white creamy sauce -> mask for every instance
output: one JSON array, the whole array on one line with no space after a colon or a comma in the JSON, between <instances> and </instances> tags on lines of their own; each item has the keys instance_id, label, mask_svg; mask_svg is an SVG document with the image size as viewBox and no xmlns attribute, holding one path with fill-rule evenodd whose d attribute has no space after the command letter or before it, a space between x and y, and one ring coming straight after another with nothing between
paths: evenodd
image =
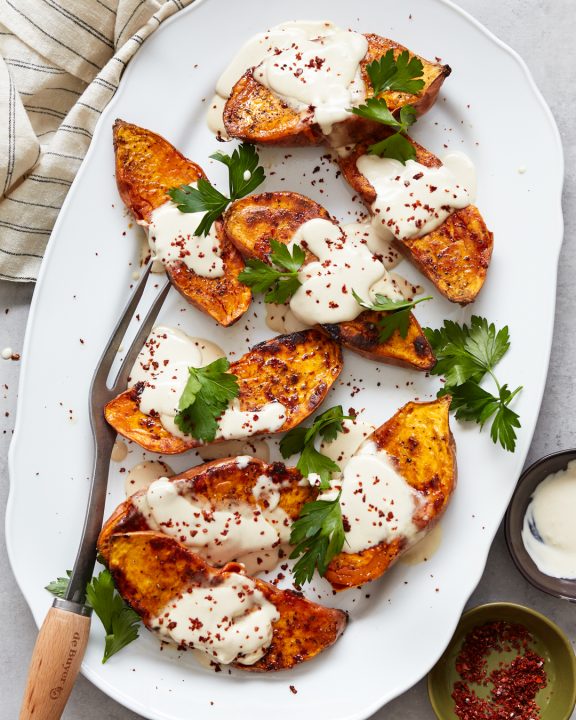
<instances>
[{"instance_id":1,"label":"white creamy sauce","mask_svg":"<svg viewBox=\"0 0 576 720\"><path fill-rule=\"evenodd\" d=\"M374 432L375 428L372 424L359 419L353 420L345 420L342 422L343 432L339 433L333 441L322 441L319 447L319 451L334 461L342 468L348 462L358 449L361 444Z\"/></svg>"},{"instance_id":2,"label":"white creamy sauce","mask_svg":"<svg viewBox=\"0 0 576 720\"><path fill-rule=\"evenodd\" d=\"M227 98L219 95L215 94L210 104L206 117L207 124L210 131L223 140L229 140L224 124L223 117L223 113Z\"/></svg>"},{"instance_id":3,"label":"white creamy sauce","mask_svg":"<svg viewBox=\"0 0 576 720\"><path fill-rule=\"evenodd\" d=\"M204 212L188 213L182 213L174 202L168 201L153 211L151 217L149 227L149 244L155 260L159 260L165 265L181 261L192 271L202 277L215 278L223 276L224 268L219 241L216 234L216 225L212 225L207 235L194 235L204 215ZM196 187L195 183L190 187Z\"/></svg>"},{"instance_id":4,"label":"white creamy sauce","mask_svg":"<svg viewBox=\"0 0 576 720\"><path fill-rule=\"evenodd\" d=\"M178 428L174 419L178 412L178 405L189 376L188 367L203 367L224 354L222 350L212 342L198 338L192 338L179 330L163 326L154 328L137 358L129 376L129 388L142 382L142 388L139 398L139 408L146 415L157 415L163 427L173 435L183 438L189 437ZM285 421L286 409L280 402L270 402L257 410L241 411L236 398L218 420L217 438L232 439L241 439L256 433L277 431Z\"/></svg>"},{"instance_id":5,"label":"white creamy sauce","mask_svg":"<svg viewBox=\"0 0 576 720\"><path fill-rule=\"evenodd\" d=\"M128 448L126 444L123 440L117 439L114 444L111 454L111 460L114 462L120 462L125 459L128 453Z\"/></svg>"},{"instance_id":6,"label":"white creamy sauce","mask_svg":"<svg viewBox=\"0 0 576 720\"><path fill-rule=\"evenodd\" d=\"M226 573L220 581L200 587L191 587L168 603L161 613L150 621L150 626L164 638L180 645L201 650L216 662L224 664L235 662L247 665L253 664L264 655L272 640L274 622L280 617L276 607L265 598L252 579L238 573Z\"/></svg>"},{"instance_id":7,"label":"white creamy sauce","mask_svg":"<svg viewBox=\"0 0 576 720\"><path fill-rule=\"evenodd\" d=\"M163 326L157 326L152 331L143 348L139 354L129 376L129 386L131 387L138 383L144 383L139 399L140 410L147 415L157 413L162 424L168 430L174 425L174 418L178 412L178 404L189 377L188 367L202 367L203 363L201 350L191 338L180 330Z\"/></svg>"},{"instance_id":8,"label":"white creamy sauce","mask_svg":"<svg viewBox=\"0 0 576 720\"><path fill-rule=\"evenodd\" d=\"M261 474L252 490L255 503L238 503L213 506L204 497L199 497L188 491L183 483L172 482L165 477L157 480L149 486L146 493L133 499L134 503L151 528L173 537L214 565L222 566L231 561L244 563L249 574L271 569L278 564L280 549L289 541L291 520L279 506L281 488L269 477Z\"/></svg>"},{"instance_id":9,"label":"white creamy sauce","mask_svg":"<svg viewBox=\"0 0 576 720\"><path fill-rule=\"evenodd\" d=\"M358 236L356 232L349 236L337 225L327 220L317 218L304 223L294 235L289 245L298 244L313 253L318 259L304 265L298 274L301 285L291 298L289 303L292 313L301 321L309 324L334 323L353 320L364 310L354 298L353 289L360 298L367 301L375 299L372 289L377 282L387 296L393 299L403 299L388 280L388 273L383 264L369 249L366 240Z\"/></svg>"},{"instance_id":10,"label":"white creamy sauce","mask_svg":"<svg viewBox=\"0 0 576 720\"><path fill-rule=\"evenodd\" d=\"M390 270L395 267L402 259L400 252L396 249L392 243L381 237L370 223L361 223L350 223L342 226L342 229L346 236L352 238L357 242L365 244L371 252L384 266L386 270Z\"/></svg>"},{"instance_id":11,"label":"white creamy sauce","mask_svg":"<svg viewBox=\"0 0 576 720\"><path fill-rule=\"evenodd\" d=\"M533 494L524 518L522 537L526 550L540 571L551 577L569 579L576 579L576 461L571 461L565 470L550 475L539 484Z\"/></svg>"},{"instance_id":12,"label":"white creamy sauce","mask_svg":"<svg viewBox=\"0 0 576 720\"><path fill-rule=\"evenodd\" d=\"M240 411L238 400L234 399L218 421L217 437L221 437L227 440L240 438L263 432L276 432L284 424L286 417L286 409L284 405L278 402L270 402L255 411Z\"/></svg>"},{"instance_id":13,"label":"white creamy sauce","mask_svg":"<svg viewBox=\"0 0 576 720\"><path fill-rule=\"evenodd\" d=\"M342 489L340 503L344 520L346 542L344 548L344 552L355 553L374 546L382 542L391 542L394 538L403 537L410 543L419 531L413 521L414 515L421 502L420 496L395 469L387 453L378 449L373 441L367 439L343 468L342 478L333 484L333 488L320 498L335 499L339 485Z\"/></svg>"},{"instance_id":14,"label":"white creamy sauce","mask_svg":"<svg viewBox=\"0 0 576 720\"><path fill-rule=\"evenodd\" d=\"M473 167L466 169L466 163L454 153L448 164L435 168L429 168L413 160L408 160L405 165L394 159L379 157L375 155L361 155L357 161L357 168L368 180L376 192L376 198L371 208L373 216L372 223L377 233L386 239L406 240L423 236L439 227L452 213L469 205L472 201L472 192L461 182L475 183ZM457 168L457 174L450 168Z\"/></svg>"},{"instance_id":15,"label":"white creamy sauce","mask_svg":"<svg viewBox=\"0 0 576 720\"><path fill-rule=\"evenodd\" d=\"M242 47L218 81L216 89L219 97L224 100L229 97L235 84L249 68L254 68L254 78L268 88L290 106L299 111L308 111L325 134L330 134L333 124L349 117L348 108L361 102L365 96L365 90L359 66L366 53L368 46L367 40L362 34L338 28L332 22L316 21L300 21L283 23L253 37ZM210 127L218 132L216 121L209 118Z\"/></svg>"},{"instance_id":16,"label":"white creamy sauce","mask_svg":"<svg viewBox=\"0 0 576 720\"><path fill-rule=\"evenodd\" d=\"M154 482L162 477L168 477L174 474L173 470L164 461L145 461L136 465L130 469L125 478L125 493L127 497L131 496L135 493L146 489Z\"/></svg>"}]
</instances>

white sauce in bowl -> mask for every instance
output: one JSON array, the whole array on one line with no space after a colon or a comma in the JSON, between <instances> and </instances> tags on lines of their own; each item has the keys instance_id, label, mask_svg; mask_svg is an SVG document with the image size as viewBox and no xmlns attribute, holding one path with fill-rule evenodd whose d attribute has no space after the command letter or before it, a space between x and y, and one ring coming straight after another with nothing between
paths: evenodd
<instances>
[{"instance_id":1,"label":"white sauce in bowl","mask_svg":"<svg viewBox=\"0 0 576 720\"><path fill-rule=\"evenodd\" d=\"M368 43L364 35L350 30L344 30L327 21L296 21L283 23L253 37L243 46L218 80L216 88L217 94L211 105L208 120L210 129L225 136L221 115L222 101L230 97L233 87L248 69L253 68L255 79L296 110L309 112L314 122L319 124L324 134L330 134L333 124L351 117L347 109L362 102L365 96L365 89L360 70L360 63L366 54Z\"/></svg>"},{"instance_id":2,"label":"white sauce in bowl","mask_svg":"<svg viewBox=\"0 0 576 720\"><path fill-rule=\"evenodd\" d=\"M182 262L191 270L199 276L211 278L216 278L224 275L224 267L221 255L220 243L216 234L216 225L212 225L207 235L194 235L205 213L204 212L188 213L181 212L175 203L169 200L152 212L148 230L148 237L151 251L155 261L159 261L166 266L178 262ZM190 187L197 187L194 182Z\"/></svg>"},{"instance_id":3,"label":"white sauce in bowl","mask_svg":"<svg viewBox=\"0 0 576 720\"><path fill-rule=\"evenodd\" d=\"M152 630L156 630L162 638L177 644L202 651L217 663L227 664L237 662L246 665L254 664L264 655L272 640L273 634L273 623L280 617L277 609L257 588L253 580L238 573L227 573L220 582L200 587L192 587L172 600L149 624Z\"/></svg>"},{"instance_id":4,"label":"white sauce in bowl","mask_svg":"<svg viewBox=\"0 0 576 720\"><path fill-rule=\"evenodd\" d=\"M524 518L522 533L522 539L526 550L540 571L548 576L563 579L576 579L576 461L572 460L566 469L550 475L539 484L533 493Z\"/></svg>"},{"instance_id":5,"label":"white sauce in bowl","mask_svg":"<svg viewBox=\"0 0 576 720\"><path fill-rule=\"evenodd\" d=\"M442 166L430 168L413 160L408 160L405 165L397 160L365 154L358 158L356 164L358 169L368 180L376 192L376 198L371 207L373 217L372 223L377 233L385 239L406 240L421 237L435 230L455 211L467 207L473 200L476 185L474 167L469 159L461 153L451 153Z\"/></svg>"}]
</instances>

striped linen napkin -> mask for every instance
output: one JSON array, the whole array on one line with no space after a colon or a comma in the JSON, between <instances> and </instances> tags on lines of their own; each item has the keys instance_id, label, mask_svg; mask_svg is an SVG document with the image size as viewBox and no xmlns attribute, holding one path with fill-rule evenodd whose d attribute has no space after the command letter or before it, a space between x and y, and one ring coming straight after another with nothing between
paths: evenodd
<instances>
[{"instance_id":1,"label":"striped linen napkin","mask_svg":"<svg viewBox=\"0 0 576 720\"><path fill-rule=\"evenodd\" d=\"M194 0L75 0L72 4L66 0L0 0L0 190L0 279L24 282L36 280L46 245L60 208L89 145L99 116L114 94L126 65L144 41L165 19Z\"/></svg>"}]
</instances>

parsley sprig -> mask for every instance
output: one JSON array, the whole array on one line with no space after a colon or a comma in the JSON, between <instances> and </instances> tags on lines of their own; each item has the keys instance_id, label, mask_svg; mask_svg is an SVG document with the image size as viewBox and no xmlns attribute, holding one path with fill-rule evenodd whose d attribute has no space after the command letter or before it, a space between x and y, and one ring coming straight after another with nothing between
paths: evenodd
<instances>
[{"instance_id":1,"label":"parsley sprig","mask_svg":"<svg viewBox=\"0 0 576 720\"><path fill-rule=\"evenodd\" d=\"M139 626L141 620L138 614L125 603L115 588L111 574L108 570L104 569L88 583L86 590L86 602L94 611L102 623L106 632L105 645L102 663L106 662L113 655L137 638ZM71 571L67 571L67 577L60 577L48 584L45 589L59 597L64 597L69 581Z\"/></svg>"},{"instance_id":2,"label":"parsley sprig","mask_svg":"<svg viewBox=\"0 0 576 720\"><path fill-rule=\"evenodd\" d=\"M289 558L299 558L292 570L295 581L300 586L311 580L316 567L322 577L326 573L330 561L342 550L345 538L339 495L333 500L318 500L305 504L301 510L299 517L292 525L290 541L295 547Z\"/></svg>"},{"instance_id":3,"label":"parsley sprig","mask_svg":"<svg viewBox=\"0 0 576 720\"><path fill-rule=\"evenodd\" d=\"M229 361L225 358L220 358L201 368L189 367L189 377L179 401L179 411L175 418L175 423L181 431L197 439L210 442L215 439L218 426L217 420L227 408L230 401L238 396L239 390L237 376L229 372Z\"/></svg>"},{"instance_id":4,"label":"parsley sprig","mask_svg":"<svg viewBox=\"0 0 576 720\"><path fill-rule=\"evenodd\" d=\"M387 313L378 320L378 325L380 330L379 339L380 342L386 342L393 334L397 329L402 338L406 338L408 333L410 321L410 315L413 308L419 303L432 299L432 296L423 297L417 300L402 300L396 301L376 292L376 301L373 303L361 299L353 289L353 295L357 302L363 307L373 311Z\"/></svg>"},{"instance_id":5,"label":"parsley sprig","mask_svg":"<svg viewBox=\"0 0 576 720\"><path fill-rule=\"evenodd\" d=\"M494 324L479 316L472 316L470 326L446 320L440 329L423 328L424 332L437 357L437 363L431 373L445 376L445 385L438 393L439 397L448 394L452 396L451 409L455 411L456 418L478 423L482 427L492 417L490 434L494 443L500 443L504 449L514 452L516 444L516 428L520 428L519 415L509 407L515 396L522 390L521 385L512 391L507 384L501 386L494 373L494 368L510 348L509 330L506 326L497 331ZM497 394L492 394L479 385L486 376L490 376L496 386Z\"/></svg>"},{"instance_id":6,"label":"parsley sprig","mask_svg":"<svg viewBox=\"0 0 576 720\"><path fill-rule=\"evenodd\" d=\"M410 56L409 50L404 50L395 59L394 50L390 48L383 57L370 63L366 68L375 96L388 91L404 92L411 94L418 94L424 87L425 83L423 79L423 64L417 56Z\"/></svg>"},{"instance_id":7,"label":"parsley sprig","mask_svg":"<svg viewBox=\"0 0 576 720\"><path fill-rule=\"evenodd\" d=\"M271 238L270 242L271 250L270 257L271 265L258 259L248 259L245 267L238 276L239 281L251 288L255 292L265 293L264 300L268 303L283 304L292 296L301 285L297 275L305 260L305 251L298 245L294 243L291 254L289 247Z\"/></svg>"},{"instance_id":8,"label":"parsley sprig","mask_svg":"<svg viewBox=\"0 0 576 720\"><path fill-rule=\"evenodd\" d=\"M169 189L168 194L181 212L186 213L204 212L204 215L194 234L198 236L207 234L213 224L223 213L230 203L247 195L255 190L266 179L263 167L259 166L259 156L253 145L244 142L229 155L219 152L214 153L210 157L226 165L229 172L229 198L218 190L205 178L199 178L196 189L188 185L183 185Z\"/></svg>"},{"instance_id":9,"label":"parsley sprig","mask_svg":"<svg viewBox=\"0 0 576 720\"><path fill-rule=\"evenodd\" d=\"M310 581L316 568L323 576L333 557L341 551L345 538L340 503L340 492L337 497L331 500L320 499L303 505L298 518L293 524L291 530L290 543L295 546L290 558L299 558L292 569L295 581L299 585ZM303 476L318 475L320 479L319 487L321 491L329 490L332 473L340 471L340 467L330 458L317 451L313 444L318 437L329 443L337 438L338 433L343 432L343 420L352 418L343 414L342 406L335 406L316 417L311 427L298 426L286 434L280 444L281 455L286 458L301 452L297 467Z\"/></svg>"},{"instance_id":10,"label":"parsley sprig","mask_svg":"<svg viewBox=\"0 0 576 720\"><path fill-rule=\"evenodd\" d=\"M300 453L300 457L296 466L303 476L307 477L311 474L317 474L320 478L319 490L329 490L332 473L340 470L339 466L332 460L318 451L314 445L316 439L321 437L324 441L331 442L336 438L339 432L343 432L343 421L347 419L354 419L344 414L341 406L334 406L316 417L311 427L299 426L289 431L281 440L279 448L284 459Z\"/></svg>"},{"instance_id":11,"label":"parsley sprig","mask_svg":"<svg viewBox=\"0 0 576 720\"><path fill-rule=\"evenodd\" d=\"M379 60L372 61L366 68L375 97L369 98L364 105L349 109L354 114L384 125L396 131L388 137L369 146L368 153L395 159L403 164L417 156L414 146L404 135L417 118L417 113L413 105L403 105L397 117L390 111L384 98L376 96L388 91L404 92L415 95L422 90L425 84L423 78L423 64L416 56L410 57L409 51L403 51L395 58L392 48Z\"/></svg>"}]
</instances>

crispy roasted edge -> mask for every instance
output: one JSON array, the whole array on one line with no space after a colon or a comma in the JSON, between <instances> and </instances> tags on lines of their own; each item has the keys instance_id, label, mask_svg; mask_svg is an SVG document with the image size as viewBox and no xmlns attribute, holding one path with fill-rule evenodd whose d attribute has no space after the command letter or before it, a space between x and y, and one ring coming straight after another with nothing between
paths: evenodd
<instances>
[{"instance_id":1,"label":"crispy roasted edge","mask_svg":"<svg viewBox=\"0 0 576 720\"><path fill-rule=\"evenodd\" d=\"M397 247L408 257L448 300L464 305L473 302L483 286L491 258L493 246L493 234L488 229L478 209L472 204L465 208L452 213L439 228L422 237L396 242ZM369 208L376 199L375 190L364 175L358 170L357 159L366 152L369 145L375 140L386 136L386 132L380 132L378 136L356 145L349 154L340 157L338 161L344 177L354 190L358 193ZM428 167L438 167L442 164L439 159L412 139L408 138L416 150L416 161Z\"/></svg>"},{"instance_id":2,"label":"crispy roasted edge","mask_svg":"<svg viewBox=\"0 0 576 720\"><path fill-rule=\"evenodd\" d=\"M296 468L288 467L279 462L267 463L255 457L247 458L240 468L237 457L216 460L196 466L170 478L170 481L178 485L182 494L191 493L208 501L213 509L232 503L267 507L267 498L256 499L252 491L260 476L265 475L276 485L280 497L278 505L291 520L296 520L303 505L317 497L317 491L308 484L301 484L302 476ZM110 536L119 533L152 530L146 519L139 510L136 502L137 498L146 494L147 490L142 490L129 497L119 505L103 526L98 541L98 552L107 561L109 554Z\"/></svg>"},{"instance_id":3,"label":"crispy roasted edge","mask_svg":"<svg viewBox=\"0 0 576 720\"><path fill-rule=\"evenodd\" d=\"M310 110L301 112L292 108L254 78L252 69L249 69L236 84L225 106L223 116L227 135L254 143L280 145L319 145L327 139L315 122ZM448 65L442 65L420 58L423 64L423 78L426 84L421 93L414 95L406 93L389 92L382 94L391 110L396 113L403 105L412 104L420 116L434 104L443 80L451 73ZM374 130L377 124L362 117L351 114L349 118L334 125L329 144L336 145L358 141ZM407 48L393 41L374 34L366 34L368 45L367 53L360 66L368 97L372 93L366 67L369 63L382 57L391 48L397 55Z\"/></svg>"},{"instance_id":4,"label":"crispy roasted edge","mask_svg":"<svg viewBox=\"0 0 576 720\"><path fill-rule=\"evenodd\" d=\"M113 535L111 539L108 566L118 590L122 596L142 618L146 626L173 599L190 587L202 585L217 585L228 572L242 572L242 566L232 563L219 570L213 568L172 538L153 532L134 532ZM299 663L311 659L334 643L344 630L348 616L342 611L320 606L289 590L281 590L259 579L255 579L256 586L278 610L280 618L273 623L272 643L264 656L252 666L234 665L239 669L253 671L276 671L290 668Z\"/></svg>"},{"instance_id":5,"label":"crispy roasted edge","mask_svg":"<svg viewBox=\"0 0 576 720\"><path fill-rule=\"evenodd\" d=\"M400 475L421 494L424 503L414 519L421 533L428 532L443 514L455 488L457 476L455 444L449 425L449 410L451 397L445 396L434 401L424 403L409 402L370 436L378 448L387 452L393 460ZM337 591L355 587L380 577L410 546L405 539L395 539L389 543L385 542L358 553L341 553L332 560L325 577Z\"/></svg>"},{"instance_id":6,"label":"crispy roasted edge","mask_svg":"<svg viewBox=\"0 0 576 720\"><path fill-rule=\"evenodd\" d=\"M256 411L269 402L280 401L286 408L286 420L276 432L281 433L295 427L319 407L343 367L341 347L316 329L311 329L277 337L258 344L230 366L230 372L238 376L240 409ZM140 411L138 402L139 388L137 386L119 395L105 406L105 418L118 433L136 442L146 450L164 454L176 454L205 444L191 437L183 439L170 434L161 424L158 418L145 415ZM266 432L256 434L270 434Z\"/></svg>"},{"instance_id":7,"label":"crispy roasted edge","mask_svg":"<svg viewBox=\"0 0 576 720\"><path fill-rule=\"evenodd\" d=\"M311 219L320 218L335 222L321 205L299 193L283 191L264 193L247 197L233 203L224 215L224 230L230 240L246 258L255 258L268 262L271 239L287 244L300 226ZM337 342L370 359L391 364L404 366L423 371L429 370L436 364L432 349L415 317L412 313L407 337L403 338L397 330L385 343L379 342L379 332L376 322L382 314L366 311L353 321L318 326L320 330Z\"/></svg>"},{"instance_id":8,"label":"crispy roasted edge","mask_svg":"<svg viewBox=\"0 0 576 720\"><path fill-rule=\"evenodd\" d=\"M205 176L203 170L196 164L186 158L165 139L150 130L116 119L113 129L117 186L122 199L139 223L149 223L152 212L168 200L167 192L170 188L192 183ZM242 257L229 242L218 223L216 228L224 267L224 275L216 278L201 277L188 268L183 262L177 262L167 268L167 273L174 287L194 306L207 313L224 326L232 325L248 308L251 301L250 290L238 281L238 275L244 267Z\"/></svg>"}]
</instances>

